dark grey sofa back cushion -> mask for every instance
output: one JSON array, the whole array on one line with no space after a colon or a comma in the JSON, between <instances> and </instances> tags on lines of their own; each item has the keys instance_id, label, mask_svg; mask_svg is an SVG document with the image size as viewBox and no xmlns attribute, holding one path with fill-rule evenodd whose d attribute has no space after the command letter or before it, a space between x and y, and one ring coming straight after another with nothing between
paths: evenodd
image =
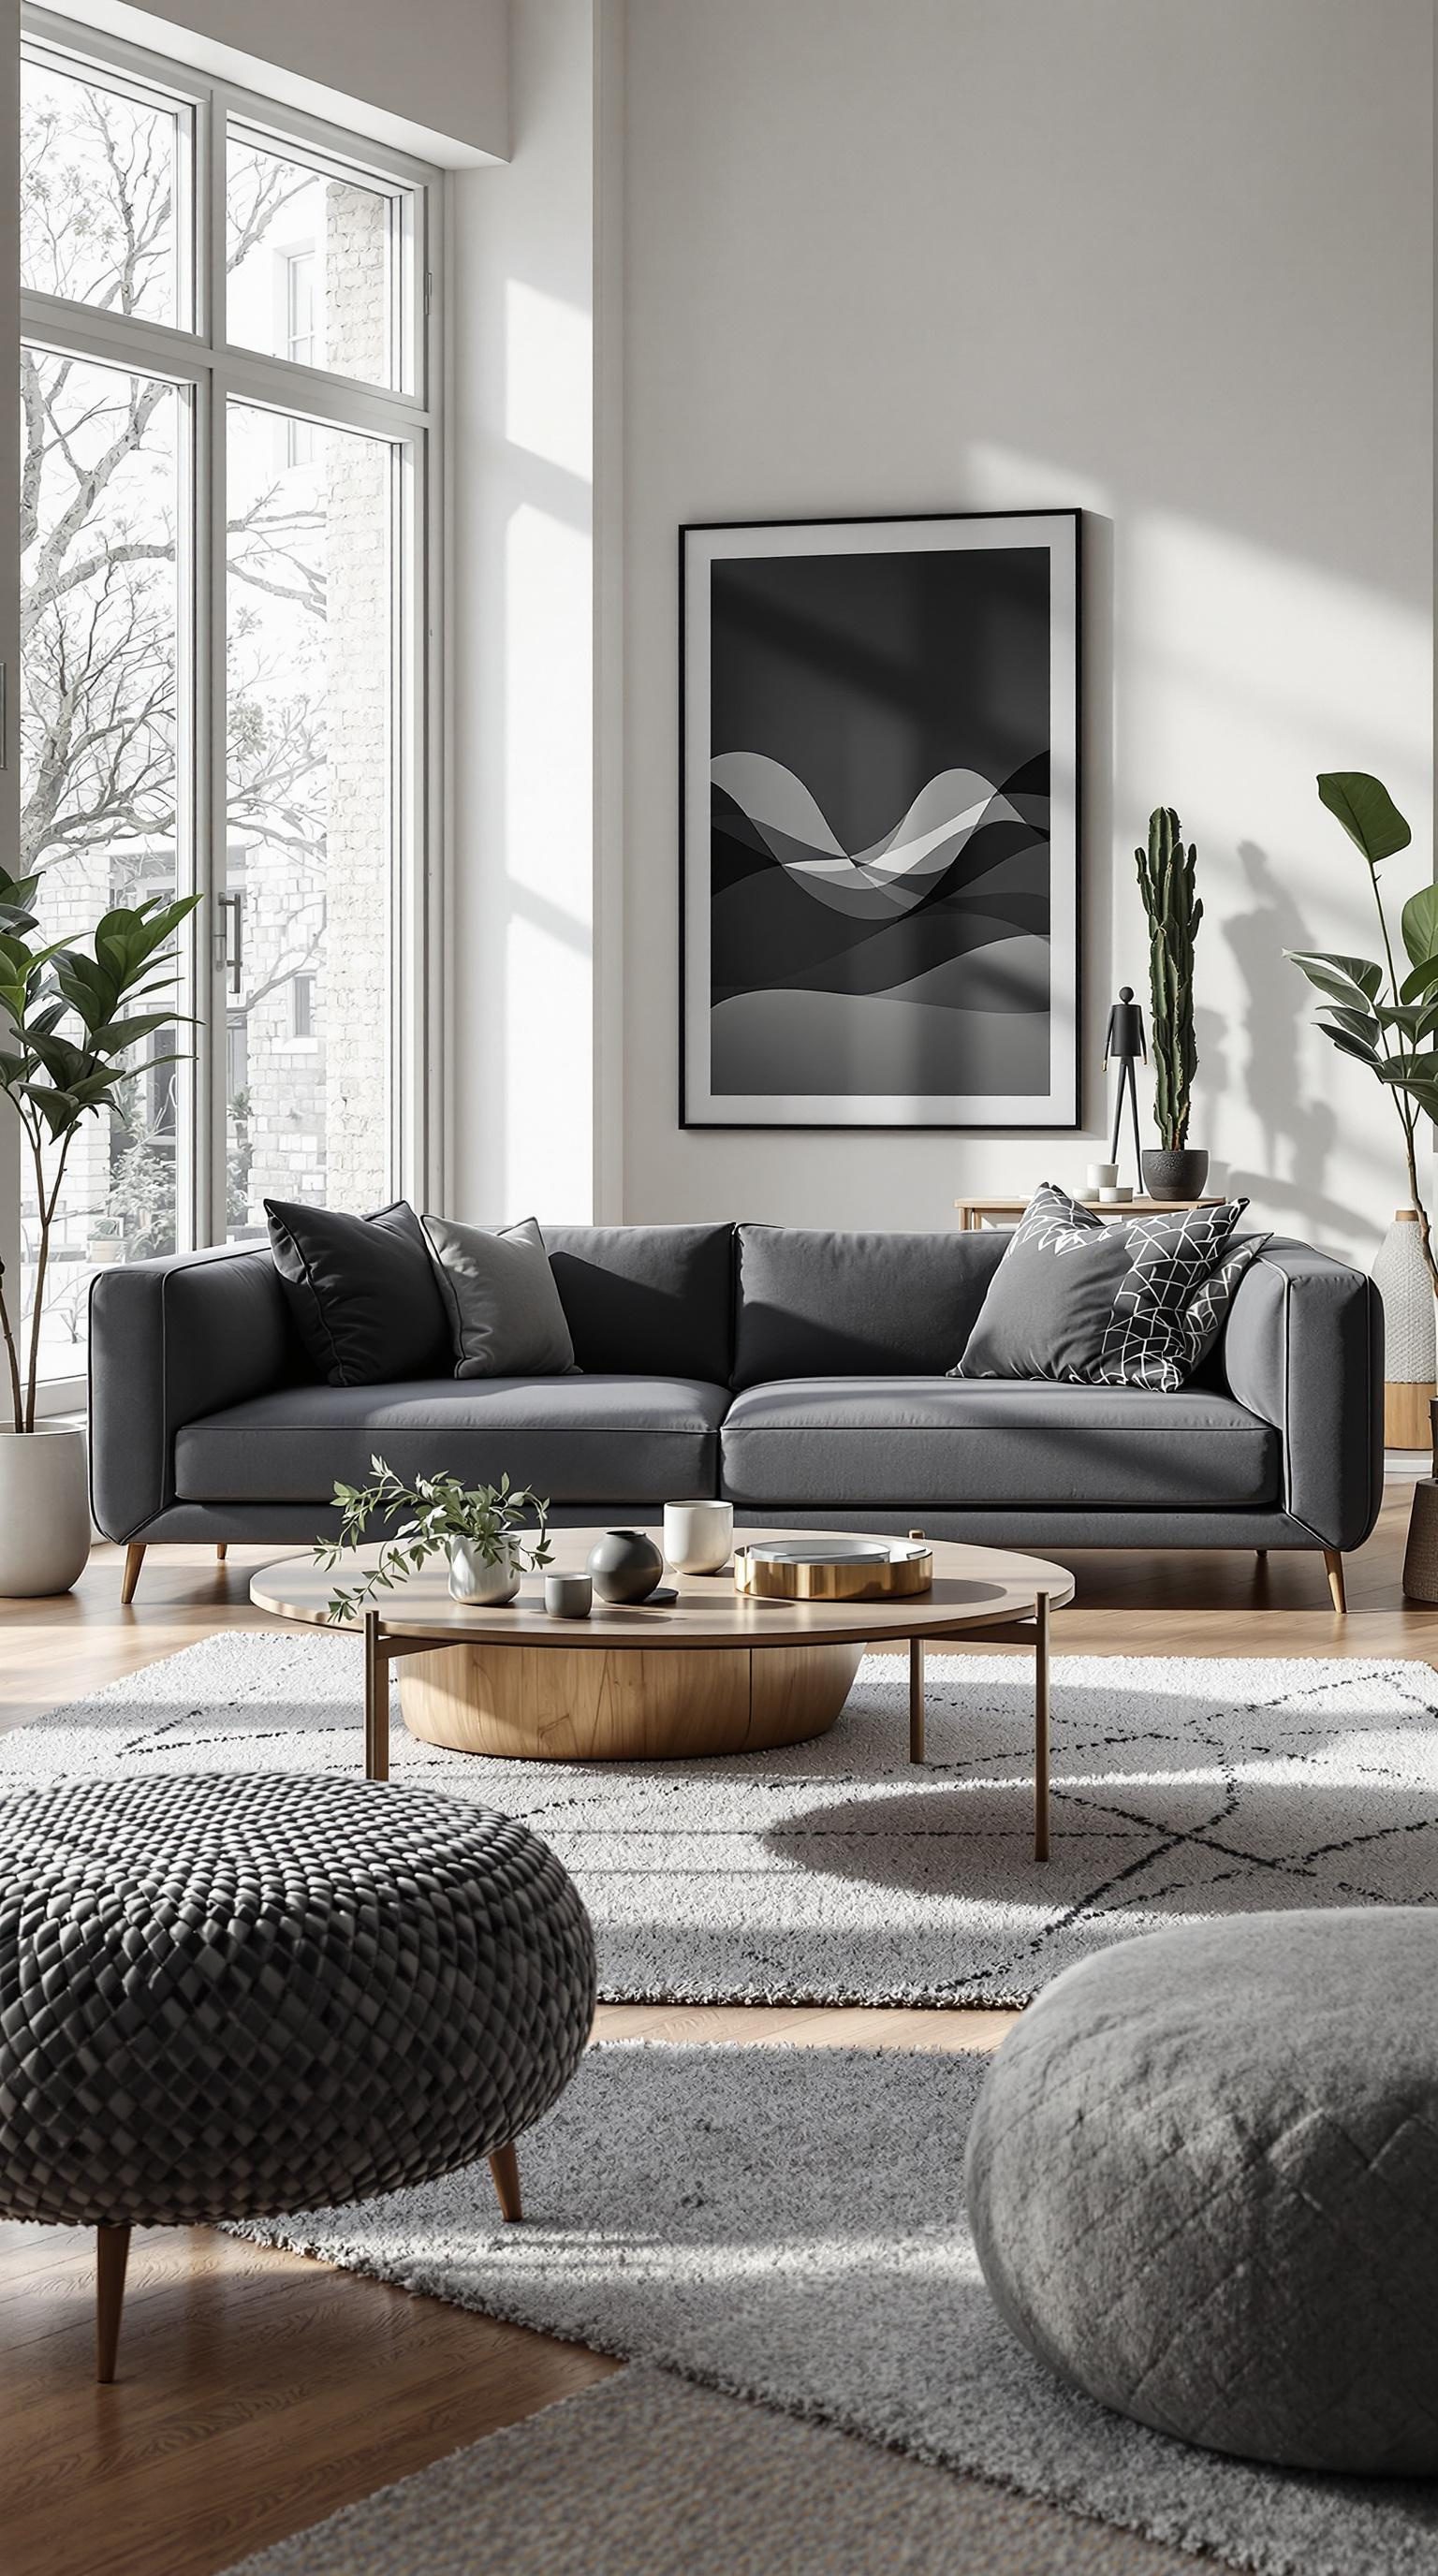
<instances>
[{"instance_id":1,"label":"dark grey sofa back cushion","mask_svg":"<svg viewBox=\"0 0 1438 2576\"><path fill-rule=\"evenodd\" d=\"M735 1362L731 1382L735 1389L788 1377L947 1373L960 1356L1008 1240L1007 1233L950 1231L942 1234L842 1233L745 1224L739 1228L739 1275Z\"/></svg>"},{"instance_id":2,"label":"dark grey sofa back cushion","mask_svg":"<svg viewBox=\"0 0 1438 2576\"><path fill-rule=\"evenodd\" d=\"M733 1228L726 1224L633 1226L610 1228L541 1224L571 1336L578 1368L587 1372L681 1376L725 1386L729 1381L732 1356Z\"/></svg>"}]
</instances>

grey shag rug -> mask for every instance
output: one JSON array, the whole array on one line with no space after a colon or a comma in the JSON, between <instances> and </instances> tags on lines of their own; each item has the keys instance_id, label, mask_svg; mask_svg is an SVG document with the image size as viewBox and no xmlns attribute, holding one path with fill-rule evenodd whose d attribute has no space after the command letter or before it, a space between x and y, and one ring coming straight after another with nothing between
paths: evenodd
<instances>
[{"instance_id":1,"label":"grey shag rug","mask_svg":"<svg viewBox=\"0 0 1438 2576\"><path fill-rule=\"evenodd\" d=\"M1016 2005L1060 1970L1113 1940L1175 1922L1275 1907L1438 1901L1438 1675L1421 1661L1058 1658L1054 1667L1054 1858L1037 1866L1031 1852L1032 1672L1026 1656L929 1656L928 1764L907 1763L907 1668L897 1657L871 1657L830 1734L784 1751L688 1763L532 1765L447 1753L412 1740L394 1713L394 1774L524 1817L574 1873L597 1928L601 1995L615 2001ZM359 1645L324 1633L234 1631L177 1654L0 1740L0 1788L61 1776L254 1768L357 1773L362 1763Z\"/></svg>"},{"instance_id":2,"label":"grey shag rug","mask_svg":"<svg viewBox=\"0 0 1438 2576\"><path fill-rule=\"evenodd\" d=\"M1013 2341L987 2297L963 2213L965 2135L986 2061L973 2055L751 2046L664 2047L631 2042L592 2048L569 2091L520 2146L528 2222L506 2230L498 2221L485 2165L357 2207L252 2225L242 2232L682 2376L1179 2547L1209 2550L1246 2568L1327 2576L1432 2576L1438 2569L1438 2482L1353 2480L1274 2471L1173 2442L1070 2391Z\"/></svg>"},{"instance_id":3,"label":"grey shag rug","mask_svg":"<svg viewBox=\"0 0 1438 2576\"><path fill-rule=\"evenodd\" d=\"M802 2422L695 2387L665 2372L638 2367L478 2442L248 2559L226 2576L456 2576L474 2576L481 2565L514 2576L678 2576L923 2576L1195 2576L1193 2559L1091 2521L1073 2517Z\"/></svg>"}]
</instances>

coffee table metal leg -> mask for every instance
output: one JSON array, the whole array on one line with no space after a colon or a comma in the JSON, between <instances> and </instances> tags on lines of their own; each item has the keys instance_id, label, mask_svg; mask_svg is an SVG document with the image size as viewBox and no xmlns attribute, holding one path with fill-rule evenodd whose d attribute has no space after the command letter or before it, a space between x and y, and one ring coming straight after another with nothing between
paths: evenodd
<instances>
[{"instance_id":1,"label":"coffee table metal leg","mask_svg":"<svg viewBox=\"0 0 1438 2576\"><path fill-rule=\"evenodd\" d=\"M389 1779L389 1665L384 1643L381 1613L369 1609L364 1616L365 1698L365 1774L368 1779L384 1781Z\"/></svg>"},{"instance_id":2,"label":"coffee table metal leg","mask_svg":"<svg viewBox=\"0 0 1438 2576\"><path fill-rule=\"evenodd\" d=\"M910 1639L909 1658L909 1759L912 1764L922 1764L925 1759L925 1691L924 1640L917 1636Z\"/></svg>"},{"instance_id":3,"label":"coffee table metal leg","mask_svg":"<svg viewBox=\"0 0 1438 2576\"><path fill-rule=\"evenodd\" d=\"M1049 1811L1050 1722L1050 1604L1048 1592L1040 1592L1036 1597L1035 1682L1034 1841L1034 1859L1042 1863L1050 1858Z\"/></svg>"}]
</instances>

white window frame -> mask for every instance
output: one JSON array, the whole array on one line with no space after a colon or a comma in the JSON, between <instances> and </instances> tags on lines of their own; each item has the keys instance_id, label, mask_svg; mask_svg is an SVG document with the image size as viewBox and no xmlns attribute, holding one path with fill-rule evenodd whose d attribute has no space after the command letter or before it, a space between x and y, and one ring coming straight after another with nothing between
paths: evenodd
<instances>
[{"instance_id":1,"label":"white window frame","mask_svg":"<svg viewBox=\"0 0 1438 2576\"><path fill-rule=\"evenodd\" d=\"M196 240L177 240L181 299L192 298L194 329L121 317L27 289L21 295L21 338L31 345L175 383L189 411L188 475L195 560L177 564L180 615L177 744L183 795L177 806L177 889L206 896L187 931L186 980L204 1026L177 1133L177 1248L225 1241L225 920L215 899L224 888L227 826L225 522L227 405L234 400L327 427L385 437L395 453L392 883L389 1057L394 1073L389 1162L394 1189L423 1202L437 1194L443 1166L442 599L441 309L443 173L258 94L41 9L23 10L23 51L82 77L86 71L180 113L180 152L193 160ZM231 345L217 331L225 296L226 137L233 126L322 173L394 189L404 233L393 324L396 390ZM84 1400L84 1377L49 1381L40 1409L68 1413Z\"/></svg>"}]
</instances>

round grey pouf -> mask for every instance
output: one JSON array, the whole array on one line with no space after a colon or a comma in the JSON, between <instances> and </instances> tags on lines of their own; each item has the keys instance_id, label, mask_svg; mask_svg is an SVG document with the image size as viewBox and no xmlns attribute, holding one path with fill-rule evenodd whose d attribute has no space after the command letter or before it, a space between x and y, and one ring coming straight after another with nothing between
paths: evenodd
<instances>
[{"instance_id":1,"label":"round grey pouf","mask_svg":"<svg viewBox=\"0 0 1438 2576\"><path fill-rule=\"evenodd\" d=\"M0 1801L0 2215L96 2226L103 2231L297 2211L371 2197L491 2154L507 2216L518 2212L511 2142L550 2106L577 2067L593 2017L594 1955L588 1916L561 1863L524 1825L444 1796L381 1784L262 1774L77 1783Z\"/></svg>"},{"instance_id":2,"label":"round grey pouf","mask_svg":"<svg viewBox=\"0 0 1438 2576\"><path fill-rule=\"evenodd\" d=\"M1002 2045L979 2101L968 2148L969 2209L985 2280L1006 2322L1035 2355L1088 2395L1169 2435L1238 2455L1304 2469L1433 2476L1438 2459L1438 1912L1418 1907L1260 1914L1127 1940L1055 1979Z\"/></svg>"}]
</instances>

